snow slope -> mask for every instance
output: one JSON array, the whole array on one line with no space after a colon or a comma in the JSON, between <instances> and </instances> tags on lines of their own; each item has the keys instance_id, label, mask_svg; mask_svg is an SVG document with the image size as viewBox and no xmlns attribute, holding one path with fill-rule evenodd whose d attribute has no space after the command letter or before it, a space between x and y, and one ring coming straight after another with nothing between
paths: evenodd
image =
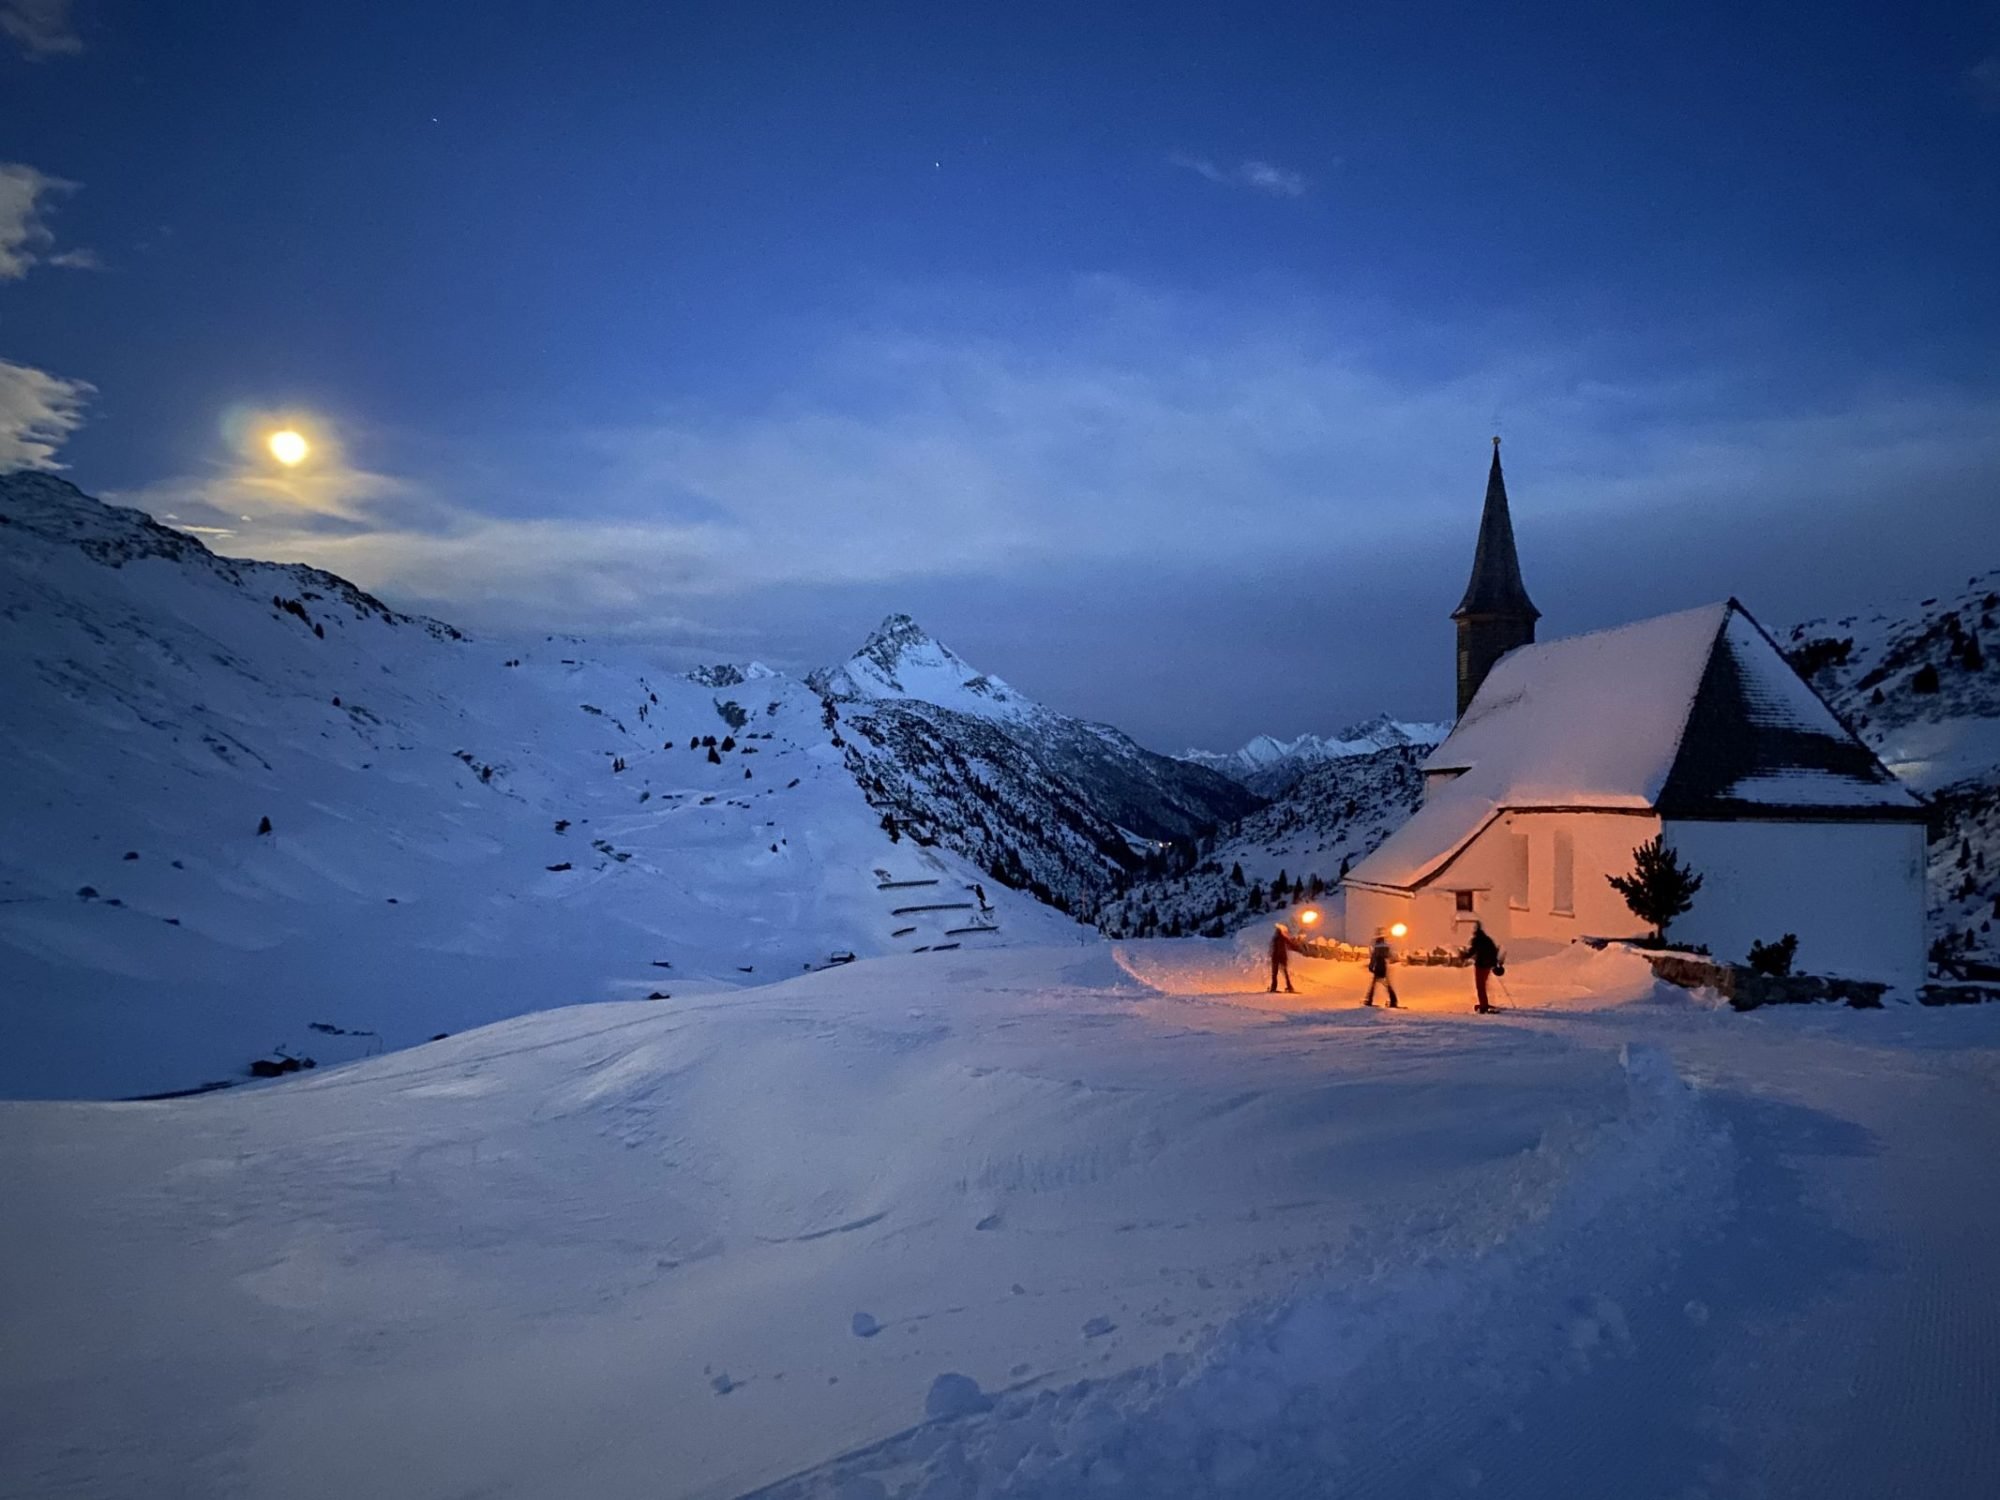
<instances>
[{"instance_id":1,"label":"snow slope","mask_svg":"<svg viewBox=\"0 0 2000 1500\"><path fill-rule=\"evenodd\" d=\"M569 639L479 642L437 622L399 615L331 574L222 559L138 513L104 506L49 475L0 477L0 823L0 1095L136 1094L231 1081L274 1048L327 1063L551 1005L735 989L853 955L1064 936L1071 924L947 851L891 840L834 743L817 693L757 666L654 677Z\"/></svg>"},{"instance_id":2,"label":"snow slope","mask_svg":"<svg viewBox=\"0 0 2000 1500\"><path fill-rule=\"evenodd\" d=\"M1035 715L1039 706L996 677L981 673L929 635L907 614L894 614L886 618L855 655L843 664L811 673L807 682L820 694L842 700L915 700L959 713L1005 720L1018 720Z\"/></svg>"},{"instance_id":3,"label":"snow slope","mask_svg":"<svg viewBox=\"0 0 2000 1500\"><path fill-rule=\"evenodd\" d=\"M0 1104L0 1270L11 1308L0 1350L0 1493L337 1496L858 1497L1554 1494L1989 1495L2000 1473L2000 1317L1982 1248L2000 1225L1991 1193L1964 1191L2000 1144L2000 1011L1732 1015L1656 990L1630 956L1573 952L1509 969L1516 1011L1474 1020L1458 972L1408 973L1402 1013L1358 1009L1359 968L1299 960L1301 997L1245 995L1247 958L1231 945L1183 942L919 955L865 962L734 995L545 1012L272 1088L149 1104Z\"/></svg>"},{"instance_id":4,"label":"snow slope","mask_svg":"<svg viewBox=\"0 0 2000 1500\"><path fill-rule=\"evenodd\" d=\"M1204 933L1216 937L1268 912L1291 911L1297 899L1274 894L1273 887L1281 878L1289 891L1317 880L1325 895L1314 894L1315 903L1337 911L1339 877L1407 819L1422 795L1421 766L1430 746L1415 743L1330 761L1307 769L1273 803L1231 824L1177 865L1165 859L1127 886L1099 914L1099 926L1114 937Z\"/></svg>"}]
</instances>

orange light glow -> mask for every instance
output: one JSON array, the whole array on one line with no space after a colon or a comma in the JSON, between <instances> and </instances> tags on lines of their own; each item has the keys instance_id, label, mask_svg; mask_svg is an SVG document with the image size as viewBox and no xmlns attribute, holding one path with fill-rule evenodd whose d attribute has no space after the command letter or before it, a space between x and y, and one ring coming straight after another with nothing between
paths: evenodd
<instances>
[{"instance_id":1,"label":"orange light glow","mask_svg":"<svg viewBox=\"0 0 2000 1500\"><path fill-rule=\"evenodd\" d=\"M1299 919L1302 924L1310 926L1318 922L1321 914L1315 909L1308 908L1299 913Z\"/></svg>"},{"instance_id":2,"label":"orange light glow","mask_svg":"<svg viewBox=\"0 0 2000 1500\"><path fill-rule=\"evenodd\" d=\"M1391 936L1400 939L1407 936L1408 929L1406 924L1399 922L1392 925L1389 930Z\"/></svg>"}]
</instances>

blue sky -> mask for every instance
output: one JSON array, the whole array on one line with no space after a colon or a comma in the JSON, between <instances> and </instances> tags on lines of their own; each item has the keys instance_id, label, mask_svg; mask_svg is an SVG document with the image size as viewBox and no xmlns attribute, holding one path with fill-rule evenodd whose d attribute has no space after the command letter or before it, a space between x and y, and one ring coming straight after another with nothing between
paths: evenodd
<instances>
[{"instance_id":1,"label":"blue sky","mask_svg":"<svg viewBox=\"0 0 2000 1500\"><path fill-rule=\"evenodd\" d=\"M1553 635L1736 592L1769 624L1944 588L2000 551L2000 16L1995 4L1570 6L317 5L0 0L0 319L0 460L62 466L80 484L204 528L218 549L315 561L476 628L573 629L633 640L668 663L754 655L790 668L845 654L884 612L906 607L972 660L1060 707L1112 719L1164 748L1334 727L1379 709L1438 716L1450 703L1450 610L1468 566L1490 432L1503 432L1527 579ZM280 474L255 445L280 420L315 437L313 462Z\"/></svg>"}]
</instances>

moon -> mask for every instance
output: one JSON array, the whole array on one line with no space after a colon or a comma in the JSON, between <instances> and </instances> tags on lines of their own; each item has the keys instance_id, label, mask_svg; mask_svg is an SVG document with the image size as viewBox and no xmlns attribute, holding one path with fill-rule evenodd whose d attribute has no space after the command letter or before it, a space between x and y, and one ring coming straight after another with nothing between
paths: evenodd
<instances>
[{"instance_id":1,"label":"moon","mask_svg":"<svg viewBox=\"0 0 2000 1500\"><path fill-rule=\"evenodd\" d=\"M296 466L306 458L310 451L310 445L302 434L292 429L284 429L271 434L267 441L268 450L278 462L288 467Z\"/></svg>"}]
</instances>

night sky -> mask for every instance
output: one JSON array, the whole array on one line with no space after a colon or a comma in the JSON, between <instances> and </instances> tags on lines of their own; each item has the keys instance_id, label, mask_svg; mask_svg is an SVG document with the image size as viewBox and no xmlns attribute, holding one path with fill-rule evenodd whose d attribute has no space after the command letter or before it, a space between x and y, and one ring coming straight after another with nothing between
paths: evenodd
<instances>
[{"instance_id":1,"label":"night sky","mask_svg":"<svg viewBox=\"0 0 2000 1500\"><path fill-rule=\"evenodd\" d=\"M1501 432L1524 571L1550 637L1736 593L1768 625L1939 592L2000 561L2000 6L1974 4L1332 5L376 4L0 0L0 466L58 466L84 488L199 528L217 550L327 565L398 602L486 630L574 630L630 642L667 665L754 657L794 670L846 655L885 612L907 609L976 664L1057 707L1115 721L1161 749L1336 727L1375 712L1449 715L1452 607L1466 579L1492 435ZM271 461L262 439L289 424L315 445L296 471Z\"/></svg>"}]
</instances>

